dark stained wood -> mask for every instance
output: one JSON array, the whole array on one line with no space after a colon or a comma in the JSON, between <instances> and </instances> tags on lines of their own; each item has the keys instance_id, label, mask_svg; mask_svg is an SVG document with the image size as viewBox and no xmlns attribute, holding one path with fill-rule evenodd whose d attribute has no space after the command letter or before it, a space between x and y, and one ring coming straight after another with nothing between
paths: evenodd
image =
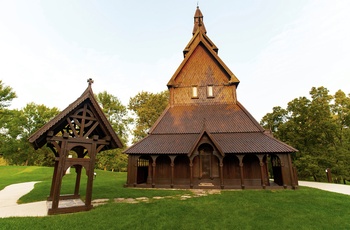
<instances>
[{"instance_id":1,"label":"dark stained wood","mask_svg":"<svg viewBox=\"0 0 350 230\"><path fill-rule=\"evenodd\" d=\"M93 206L91 205L94 170L96 155L102 150L122 147L122 143L116 135L94 97L91 87L92 80L89 78L89 85L86 91L73 103L53 119L36 132L29 138L29 142L33 145L35 149L40 148L45 144L49 146L55 155L55 164L50 192L48 200L52 202L51 207L48 211L48 214L58 214L85 211L90 210ZM60 207L60 201L70 199L80 199L79 189L80 191L81 175L84 168L87 176L86 196L84 205ZM61 195L62 180L66 173L66 170L70 167L74 167L76 175L74 190L72 195Z\"/></svg>"},{"instance_id":2,"label":"dark stained wood","mask_svg":"<svg viewBox=\"0 0 350 230\"><path fill-rule=\"evenodd\" d=\"M125 151L129 158L128 174L126 186L143 187L153 187L204 188L261 188L275 187L284 188L297 188L297 179L290 156L296 149L276 139L258 123L237 99L237 88L240 82L237 78L219 57L216 45L209 39L204 25L202 13L197 6L194 19L193 37L186 46L184 50L184 59L167 84L169 91L169 105L157 121L151 128L148 136L132 146ZM140 159L148 161L148 167L135 164ZM270 183L269 175L273 175L274 183Z\"/></svg>"}]
</instances>

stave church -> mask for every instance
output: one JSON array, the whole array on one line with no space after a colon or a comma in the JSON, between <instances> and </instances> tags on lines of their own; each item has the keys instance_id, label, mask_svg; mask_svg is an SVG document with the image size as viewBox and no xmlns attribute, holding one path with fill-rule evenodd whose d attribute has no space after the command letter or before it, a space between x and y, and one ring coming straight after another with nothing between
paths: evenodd
<instances>
[{"instance_id":1,"label":"stave church","mask_svg":"<svg viewBox=\"0 0 350 230\"><path fill-rule=\"evenodd\" d=\"M218 56L218 49L208 36L203 20L202 12L197 5L194 17L193 35L183 51L184 59L168 82L169 102L167 107L149 131L146 137L124 151L128 156L128 170L126 186L130 187L149 188L218 188L222 189L287 188L295 189L298 185L297 175L291 159L291 154L296 153L296 149L274 138L270 132L262 128L259 124L237 99L237 91L240 81Z\"/></svg>"}]
</instances>

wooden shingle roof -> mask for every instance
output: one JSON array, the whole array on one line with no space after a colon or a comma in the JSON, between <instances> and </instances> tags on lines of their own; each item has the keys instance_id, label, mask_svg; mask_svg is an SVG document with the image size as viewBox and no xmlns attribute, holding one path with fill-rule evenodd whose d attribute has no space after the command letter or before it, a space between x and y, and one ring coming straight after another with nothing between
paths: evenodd
<instances>
[{"instance_id":1,"label":"wooden shingle roof","mask_svg":"<svg viewBox=\"0 0 350 230\"><path fill-rule=\"evenodd\" d=\"M185 65L191 57L191 56L196 49L200 45L204 46L213 59L217 64L217 65L221 67L228 77L228 80L230 84L234 84L238 86L239 82L240 82L236 76L233 73L226 65L217 54L218 49L217 48L214 43L210 40L208 36L199 29L198 29L186 47L184 51L185 58L184 59L172 77L167 84L168 88L172 87L177 84L176 83L176 79Z\"/></svg>"},{"instance_id":2,"label":"wooden shingle roof","mask_svg":"<svg viewBox=\"0 0 350 230\"><path fill-rule=\"evenodd\" d=\"M265 134L264 130L243 106L239 102L236 104L223 104L201 105L196 106L190 105L183 105L168 107L152 128L148 136L125 151L128 154L189 154L195 142L202 135L203 125L206 131L222 150L225 154L232 153L270 153L293 152L297 150L276 139L270 135Z\"/></svg>"},{"instance_id":3,"label":"wooden shingle roof","mask_svg":"<svg viewBox=\"0 0 350 230\"><path fill-rule=\"evenodd\" d=\"M61 131L64 127L68 125L67 120L70 115L74 114L74 112L80 109L87 104L93 112L93 116L98 120L99 124L91 135L98 135L101 139L108 136L110 139L110 144L103 149L108 149L121 148L123 145L116 133L111 126L95 98L91 86L90 82L89 85L82 95L72 103L60 113L50 121L30 136L28 140L32 144L35 149L41 148L42 146L46 144L46 138L49 131L53 131L54 135Z\"/></svg>"}]
</instances>

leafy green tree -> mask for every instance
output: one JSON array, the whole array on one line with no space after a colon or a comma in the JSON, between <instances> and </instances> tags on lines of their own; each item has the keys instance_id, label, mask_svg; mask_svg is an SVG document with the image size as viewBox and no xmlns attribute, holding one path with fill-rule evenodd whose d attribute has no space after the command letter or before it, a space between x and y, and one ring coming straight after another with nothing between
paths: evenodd
<instances>
[{"instance_id":1,"label":"leafy green tree","mask_svg":"<svg viewBox=\"0 0 350 230\"><path fill-rule=\"evenodd\" d=\"M6 130L5 126L7 117L8 119L9 110L6 108L10 106L12 100L17 97L16 94L11 87L7 86L6 87L3 83L1 79L0 81L0 160L1 160L3 155L2 146L4 146L6 142Z\"/></svg>"},{"instance_id":2,"label":"leafy green tree","mask_svg":"<svg viewBox=\"0 0 350 230\"><path fill-rule=\"evenodd\" d=\"M7 86L4 85L1 79L0 81L0 110L9 106L11 101L15 98L17 97L16 94L11 87Z\"/></svg>"},{"instance_id":3,"label":"leafy green tree","mask_svg":"<svg viewBox=\"0 0 350 230\"><path fill-rule=\"evenodd\" d=\"M295 99L290 102L285 110L280 107L274 107L272 113L266 114L260 122L264 127L272 130L274 136L298 149L300 151L292 157L298 170L299 178L307 179L312 178L317 181L326 179L325 168L332 168L332 173L335 178L345 178L349 177L349 146L348 144L350 135L348 133L347 119L349 112L348 108L350 103L345 94L339 91L334 96L330 95L328 90L324 87L313 87L310 92L311 100L305 97L300 97Z\"/></svg>"},{"instance_id":4,"label":"leafy green tree","mask_svg":"<svg viewBox=\"0 0 350 230\"><path fill-rule=\"evenodd\" d=\"M156 93L144 92L138 93L134 98L130 98L128 107L136 116L134 123L133 138L134 136L133 143L134 143L143 138L147 135L147 133L151 127L156 121L162 113L168 104L169 99L169 95L168 91L162 91L164 92Z\"/></svg>"},{"instance_id":5,"label":"leafy green tree","mask_svg":"<svg viewBox=\"0 0 350 230\"><path fill-rule=\"evenodd\" d=\"M104 91L105 92L100 93L95 96L99 104L114 130L125 146L128 141L128 135L129 131L128 126L132 120L129 118L127 108L122 104L118 98ZM127 165L127 156L122 153L123 149L114 149L100 152L97 157L96 167L102 169L106 170L119 171L126 171Z\"/></svg>"},{"instance_id":6,"label":"leafy green tree","mask_svg":"<svg viewBox=\"0 0 350 230\"><path fill-rule=\"evenodd\" d=\"M128 135L129 131L128 126L132 121L128 116L128 112L126 106L123 105L118 98L112 95L105 91L100 93L99 93L95 96L99 104L111 125L116 132L118 136L124 144L128 142Z\"/></svg>"},{"instance_id":7,"label":"leafy green tree","mask_svg":"<svg viewBox=\"0 0 350 230\"><path fill-rule=\"evenodd\" d=\"M332 172L337 174L339 176L344 180L350 180L350 93L347 97L343 91L339 90L334 94L334 103L332 107L333 115L335 123L336 129L335 134L336 140L336 150L338 154L335 164L332 169Z\"/></svg>"},{"instance_id":8,"label":"leafy green tree","mask_svg":"<svg viewBox=\"0 0 350 230\"><path fill-rule=\"evenodd\" d=\"M44 125L60 112L56 107L51 109L43 105L38 105L33 103L29 103L21 110L12 110L7 112L3 120L3 125L4 144L0 147L5 159L12 164L19 165L52 165L53 154L46 148L36 151L31 147L27 139L31 134Z\"/></svg>"}]
</instances>

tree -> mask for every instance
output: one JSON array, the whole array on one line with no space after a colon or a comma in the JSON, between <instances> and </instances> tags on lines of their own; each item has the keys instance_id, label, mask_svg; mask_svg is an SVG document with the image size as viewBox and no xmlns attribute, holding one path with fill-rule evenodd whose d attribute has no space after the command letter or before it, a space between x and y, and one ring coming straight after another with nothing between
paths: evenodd
<instances>
[{"instance_id":1,"label":"tree","mask_svg":"<svg viewBox=\"0 0 350 230\"><path fill-rule=\"evenodd\" d=\"M5 108L9 106L11 101L15 98L17 97L16 94L11 87L7 86L4 85L1 79L0 82L0 111Z\"/></svg>"},{"instance_id":2,"label":"tree","mask_svg":"<svg viewBox=\"0 0 350 230\"><path fill-rule=\"evenodd\" d=\"M46 148L36 151L29 145L28 138L29 136L48 122L56 115L60 112L57 108L49 108L43 105L38 105L33 103L29 103L21 110L9 110L3 118L3 145L0 147L5 159L7 159L11 164L20 165L52 165L53 156L51 151Z\"/></svg>"},{"instance_id":3,"label":"tree","mask_svg":"<svg viewBox=\"0 0 350 230\"><path fill-rule=\"evenodd\" d=\"M16 98L16 94L12 89L12 88L3 84L2 80L0 80L0 158L2 157L3 153L1 149L1 146L4 146L6 139L6 131L5 126L7 116L8 117L9 112L6 108L11 105L10 104L13 99Z\"/></svg>"},{"instance_id":4,"label":"tree","mask_svg":"<svg viewBox=\"0 0 350 230\"><path fill-rule=\"evenodd\" d=\"M335 96L329 95L329 91L324 87L313 87L310 91L311 100L305 97L300 97L289 102L286 110L280 107L274 107L273 112L265 115L261 121L263 126L272 130L274 136L298 149L300 151L292 157L298 170L299 177L304 179L313 178L317 181L324 180L326 176L325 171L326 168L331 168L333 175L337 178L342 178L349 177L349 166L350 161L348 151L350 146L346 143L345 146L341 147L345 139L348 144L350 135L343 130L348 131L346 124L349 105L350 104L345 95L338 91Z\"/></svg>"},{"instance_id":5,"label":"tree","mask_svg":"<svg viewBox=\"0 0 350 230\"><path fill-rule=\"evenodd\" d=\"M124 144L128 142L128 131L129 133L128 126L132 121L128 116L128 112L126 106L122 105L122 104L118 98L104 91L105 92L99 93L95 96L99 104L111 125L116 132L118 136Z\"/></svg>"},{"instance_id":6,"label":"tree","mask_svg":"<svg viewBox=\"0 0 350 230\"><path fill-rule=\"evenodd\" d=\"M134 98L130 98L128 108L137 116L134 122L133 139L133 143L134 143L143 138L147 135L147 133L151 127L156 121L164 110L168 104L169 99L169 95L168 91L162 91L164 92L156 93L144 92L138 93Z\"/></svg>"},{"instance_id":7,"label":"tree","mask_svg":"<svg viewBox=\"0 0 350 230\"><path fill-rule=\"evenodd\" d=\"M287 116L288 114L287 110L286 110L279 106L275 106L277 107L273 107L273 109L272 113L267 113L262 119L260 123L265 129L272 131L273 132L275 137L285 142L287 142L285 128L285 124L287 120Z\"/></svg>"},{"instance_id":8,"label":"tree","mask_svg":"<svg viewBox=\"0 0 350 230\"><path fill-rule=\"evenodd\" d=\"M118 98L104 91L105 92L100 93L95 96L99 104L111 125L124 145L128 142L128 135L129 131L128 126L131 122L131 120L128 116L128 112L126 107L122 104ZM122 153L123 149L114 149L100 152L97 156L96 167L102 169L106 170L119 171L126 171L127 165L127 156Z\"/></svg>"}]
</instances>

